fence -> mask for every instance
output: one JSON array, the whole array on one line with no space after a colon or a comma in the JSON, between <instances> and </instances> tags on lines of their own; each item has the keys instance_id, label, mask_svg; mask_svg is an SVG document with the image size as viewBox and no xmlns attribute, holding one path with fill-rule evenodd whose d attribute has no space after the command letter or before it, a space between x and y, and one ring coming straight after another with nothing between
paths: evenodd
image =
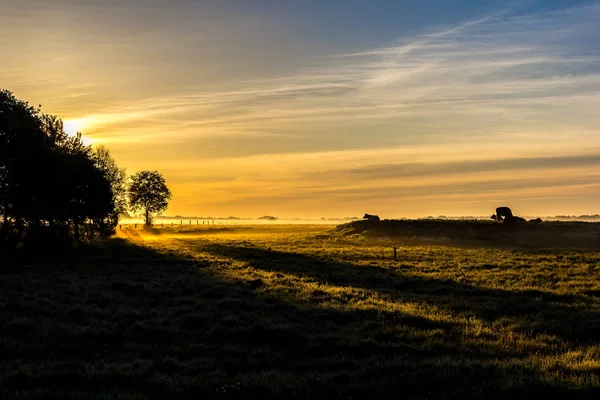
<instances>
[{"instance_id":1,"label":"fence","mask_svg":"<svg viewBox=\"0 0 600 400\"><path fill-rule=\"evenodd\" d=\"M159 227L163 228L165 227L169 227L173 228L177 226L201 225L205 226L226 225L242 225L242 223L229 221L229 222L210 220L196 220L195 219L196 225L191 222L195 220L187 220L184 225L184 220L180 220L179 223L172 221L169 223L164 223L164 222L152 224L151 227ZM138 228L144 228L146 225L143 223L126 223L124 224L119 224L119 229L128 228L138 229Z\"/></svg>"}]
</instances>

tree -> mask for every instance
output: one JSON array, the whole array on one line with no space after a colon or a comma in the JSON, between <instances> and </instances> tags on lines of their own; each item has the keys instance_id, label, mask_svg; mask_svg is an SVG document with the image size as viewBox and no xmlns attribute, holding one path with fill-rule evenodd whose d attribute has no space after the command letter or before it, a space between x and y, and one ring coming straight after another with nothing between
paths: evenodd
<instances>
[{"instance_id":1,"label":"tree","mask_svg":"<svg viewBox=\"0 0 600 400\"><path fill-rule=\"evenodd\" d=\"M94 159L96 167L103 172L110 185L112 199L114 206L108 217L101 221L96 222L103 227L100 229L108 234L114 234L120 216L126 212L127 206L126 172L124 168L119 167L108 149L103 146L100 146L95 149Z\"/></svg>"},{"instance_id":2,"label":"tree","mask_svg":"<svg viewBox=\"0 0 600 400\"><path fill-rule=\"evenodd\" d=\"M172 195L166 184L164 177L157 171L139 171L131 177L131 182L129 186L129 203L132 211L143 210L145 214L145 225L151 225L153 220L153 214L159 214L167 208L169 199L170 200Z\"/></svg>"},{"instance_id":3,"label":"tree","mask_svg":"<svg viewBox=\"0 0 600 400\"><path fill-rule=\"evenodd\" d=\"M2 226L0 230L0 243L12 247L22 243L26 245L43 245L53 248L57 239L62 243L69 243L71 239L92 238L97 234L106 235L111 233L106 227L113 223L111 217L114 213L116 203L112 183L111 172L117 165L99 161L103 157L96 157L91 147L84 144L80 134L69 136L64 130L62 121L58 117L42 113L40 107L32 107L28 103L18 99L9 91L0 89L0 206Z\"/></svg>"},{"instance_id":4,"label":"tree","mask_svg":"<svg viewBox=\"0 0 600 400\"><path fill-rule=\"evenodd\" d=\"M23 223L22 214L27 205L28 199L32 199L32 191L38 181L37 177L33 172L39 164L46 148L44 133L42 129L42 115L40 110L17 98L9 90L0 90L0 200L2 211L2 235L5 240L14 229L18 229Z\"/></svg>"}]
</instances>

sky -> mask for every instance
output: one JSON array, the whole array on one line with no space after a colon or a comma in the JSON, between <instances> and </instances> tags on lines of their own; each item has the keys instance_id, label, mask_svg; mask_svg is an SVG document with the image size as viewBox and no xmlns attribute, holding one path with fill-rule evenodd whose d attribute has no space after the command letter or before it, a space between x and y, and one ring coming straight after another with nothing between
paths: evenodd
<instances>
[{"instance_id":1,"label":"sky","mask_svg":"<svg viewBox=\"0 0 600 400\"><path fill-rule=\"evenodd\" d=\"M106 146L130 175L140 170L159 170L174 193L166 215L207 216L351 217L371 213L386 218L434 216L491 215L498 206L510 206L516 215L596 214L600 212L600 31L600 1L558 0L369 0L103 0L0 0L0 87L62 119L68 132L81 131L87 143Z\"/></svg>"}]
</instances>

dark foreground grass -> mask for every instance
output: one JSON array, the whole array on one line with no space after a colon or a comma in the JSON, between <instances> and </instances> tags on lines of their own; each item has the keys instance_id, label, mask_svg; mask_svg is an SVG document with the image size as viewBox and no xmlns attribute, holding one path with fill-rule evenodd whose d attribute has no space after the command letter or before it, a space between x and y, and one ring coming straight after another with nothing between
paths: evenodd
<instances>
[{"instance_id":1,"label":"dark foreground grass","mask_svg":"<svg viewBox=\"0 0 600 400\"><path fill-rule=\"evenodd\" d=\"M323 227L306 229L278 227L270 231L260 228L194 236L190 229L175 237L154 230L146 237L130 232L137 241L114 239L95 247L81 249L75 257L39 263L5 261L0 276L0 391L0 398L358 398L533 398L558 395L573 398L597 398L600 394L600 252L580 250L517 250L416 245L399 247L397 263L390 259L390 243L337 235Z\"/></svg>"}]
</instances>

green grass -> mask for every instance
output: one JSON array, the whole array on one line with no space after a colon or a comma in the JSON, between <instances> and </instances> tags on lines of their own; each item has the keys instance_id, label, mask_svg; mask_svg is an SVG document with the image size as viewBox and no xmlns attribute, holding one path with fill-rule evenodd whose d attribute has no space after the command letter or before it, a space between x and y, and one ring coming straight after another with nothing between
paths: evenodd
<instances>
[{"instance_id":1,"label":"green grass","mask_svg":"<svg viewBox=\"0 0 600 400\"><path fill-rule=\"evenodd\" d=\"M591 238L587 248L504 247L460 244L401 244L406 241L377 233L376 240L341 227L337 231L325 226L216 227L188 227L119 232L119 237L93 247L80 248L73 257L43 262L6 260L0 274L0 397L5 398L204 398L402 398L425 399L450 398L526 398L557 395L595 399L600 393L600 252ZM392 248L398 245L398 261L394 262Z\"/></svg>"}]
</instances>

